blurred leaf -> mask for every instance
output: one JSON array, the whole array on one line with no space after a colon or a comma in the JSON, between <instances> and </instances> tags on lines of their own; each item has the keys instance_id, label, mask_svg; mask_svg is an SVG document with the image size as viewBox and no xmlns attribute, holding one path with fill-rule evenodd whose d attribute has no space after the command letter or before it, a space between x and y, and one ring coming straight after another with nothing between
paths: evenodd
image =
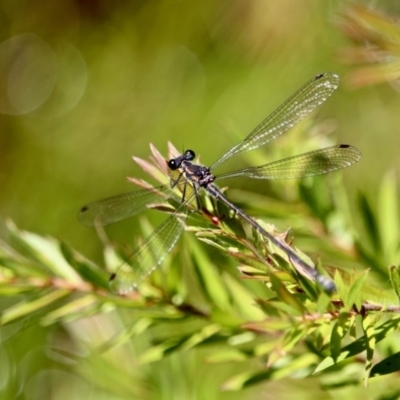
<instances>
[{"instance_id":1,"label":"blurred leaf","mask_svg":"<svg viewBox=\"0 0 400 400\"><path fill-rule=\"evenodd\" d=\"M209 356L204 360L208 363L222 363L241 362L246 360L250 357L249 356L243 352L237 349L232 348L228 348L228 349L219 350L215 351Z\"/></svg>"},{"instance_id":2,"label":"blurred leaf","mask_svg":"<svg viewBox=\"0 0 400 400\"><path fill-rule=\"evenodd\" d=\"M63 243L61 243L60 246L62 253L66 260L80 275L85 281L93 283L97 286L103 288L108 291L109 289L109 274L102 270L96 265L86 260L81 256L73 251L70 247Z\"/></svg>"},{"instance_id":3,"label":"blurred leaf","mask_svg":"<svg viewBox=\"0 0 400 400\"><path fill-rule=\"evenodd\" d=\"M294 321L290 321L287 317L287 319L280 317L281 318L273 317L266 317L263 321L259 322L248 322L243 324L243 328L249 329L256 332L266 333L270 333L276 331L281 331L289 329L292 325Z\"/></svg>"},{"instance_id":4,"label":"blurred leaf","mask_svg":"<svg viewBox=\"0 0 400 400\"><path fill-rule=\"evenodd\" d=\"M400 301L400 266L390 266L389 269L389 275L392 286L398 298L399 303Z\"/></svg>"},{"instance_id":5,"label":"blurred leaf","mask_svg":"<svg viewBox=\"0 0 400 400\"><path fill-rule=\"evenodd\" d=\"M7 281L0 283L0 296L3 297L12 297L21 294L31 292L37 290L36 288L32 287L32 283L19 283L15 281L12 282L12 285Z\"/></svg>"},{"instance_id":6,"label":"blurred leaf","mask_svg":"<svg viewBox=\"0 0 400 400\"><path fill-rule=\"evenodd\" d=\"M67 289L57 289L49 292L34 300L19 303L12 307L2 312L0 319L0 326L14 321L18 319L32 314L50 305L54 305L55 302L60 299L69 295L71 291Z\"/></svg>"},{"instance_id":7,"label":"blurred leaf","mask_svg":"<svg viewBox=\"0 0 400 400\"><path fill-rule=\"evenodd\" d=\"M302 303L298 301L297 297L288 291L281 281L275 274L271 273L270 277L273 289L274 289L280 299L287 305L293 308L293 310L297 310L296 314L298 313L302 313L306 312L306 310Z\"/></svg>"},{"instance_id":8,"label":"blurred leaf","mask_svg":"<svg viewBox=\"0 0 400 400\"><path fill-rule=\"evenodd\" d=\"M322 292L317 300L317 312L321 313L321 314L325 312L329 312L333 311L333 309L330 296L323 292Z\"/></svg>"},{"instance_id":9,"label":"blurred leaf","mask_svg":"<svg viewBox=\"0 0 400 400\"><path fill-rule=\"evenodd\" d=\"M400 371L400 352L391 355L373 366L370 372L370 378L374 377L388 374Z\"/></svg>"},{"instance_id":10,"label":"blurred leaf","mask_svg":"<svg viewBox=\"0 0 400 400\"><path fill-rule=\"evenodd\" d=\"M375 349L376 342L374 325L376 320L376 317L368 315L363 319L362 323L363 329L366 339L366 355L365 378L365 386L368 387L368 380L370 371L372 367L372 362Z\"/></svg>"},{"instance_id":11,"label":"blurred leaf","mask_svg":"<svg viewBox=\"0 0 400 400\"><path fill-rule=\"evenodd\" d=\"M212 304L227 312L231 310L231 306L228 292L221 279L221 277L218 273L215 266L211 263L196 241L191 240L190 244L191 254L193 257L194 264L204 291L208 296Z\"/></svg>"},{"instance_id":12,"label":"blurred leaf","mask_svg":"<svg viewBox=\"0 0 400 400\"><path fill-rule=\"evenodd\" d=\"M112 392L117 398L130 399L140 399L148 397L149 390L148 386L143 384L140 374L134 369L128 373L129 380L127 379L127 375L123 373L123 370L118 370L120 363L116 362L111 358L95 354L89 358L85 358L78 366L77 370L81 373L83 377L90 382L98 384L102 391Z\"/></svg>"},{"instance_id":13,"label":"blurred leaf","mask_svg":"<svg viewBox=\"0 0 400 400\"><path fill-rule=\"evenodd\" d=\"M304 179L300 181L299 188L300 194L302 199L310 208L315 216L317 216L325 225L329 214L332 210L331 198L330 197L330 192L327 188L327 183L325 177L316 177L311 179Z\"/></svg>"},{"instance_id":14,"label":"blurred leaf","mask_svg":"<svg viewBox=\"0 0 400 400\"><path fill-rule=\"evenodd\" d=\"M241 390L245 388L262 382L269 379L272 374L272 369L267 371L259 372L246 372L235 376L229 379L228 381L224 382L221 388L224 391L236 391Z\"/></svg>"},{"instance_id":15,"label":"blurred leaf","mask_svg":"<svg viewBox=\"0 0 400 400\"><path fill-rule=\"evenodd\" d=\"M375 331L371 337L367 339L365 335L356 340L352 343L342 348L339 356L335 360L331 357L326 357L317 367L313 373L318 373L348 358L358 354L366 350L368 346L367 340L371 340L373 339L375 344L386 338L390 333L397 329L400 323L400 318L394 318L390 320L383 323L379 326L375 327Z\"/></svg>"},{"instance_id":16,"label":"blurred leaf","mask_svg":"<svg viewBox=\"0 0 400 400\"><path fill-rule=\"evenodd\" d=\"M311 353L307 353L297 357L286 357L278 364L280 365L275 365L276 370L273 375L273 379L280 379L284 378L289 377L301 378L309 376L310 371L311 367L318 359L316 355Z\"/></svg>"},{"instance_id":17,"label":"blurred leaf","mask_svg":"<svg viewBox=\"0 0 400 400\"><path fill-rule=\"evenodd\" d=\"M379 231L382 239L382 249L384 253L386 263L389 264L395 263L398 259L399 255L400 242L399 213L399 209L398 194L395 174L392 172L386 173L381 182L378 194Z\"/></svg>"},{"instance_id":18,"label":"blurred leaf","mask_svg":"<svg viewBox=\"0 0 400 400\"><path fill-rule=\"evenodd\" d=\"M354 305L359 311L361 309L362 305L362 289L365 281L368 275L368 271L367 271L363 273L358 277L356 279L352 284L350 288L344 301L347 311L350 311Z\"/></svg>"},{"instance_id":19,"label":"blurred leaf","mask_svg":"<svg viewBox=\"0 0 400 400\"><path fill-rule=\"evenodd\" d=\"M365 233L369 238L369 243L376 253L380 254L382 249L381 240L380 236L377 222L375 216L365 194L360 193L358 197L358 206L365 225Z\"/></svg>"},{"instance_id":20,"label":"blurred leaf","mask_svg":"<svg viewBox=\"0 0 400 400\"><path fill-rule=\"evenodd\" d=\"M264 314L257 306L254 300L253 294L248 290L244 286L241 282L239 282L226 273L223 273L223 279L225 284L230 293L230 297L232 300L232 306L239 311L239 315L246 319L253 320L260 320L264 318Z\"/></svg>"},{"instance_id":21,"label":"blurred leaf","mask_svg":"<svg viewBox=\"0 0 400 400\"><path fill-rule=\"evenodd\" d=\"M381 266L381 258L380 254L368 252L364 246L364 244L357 240L355 242L355 248L357 252L357 253L364 262L366 264L372 268L375 272L379 272L382 271Z\"/></svg>"},{"instance_id":22,"label":"blurred leaf","mask_svg":"<svg viewBox=\"0 0 400 400\"><path fill-rule=\"evenodd\" d=\"M28 232L19 230L12 221L8 221L7 225L14 239L28 252L29 256L38 261L49 269L56 276L64 278L73 284L79 284L83 281L76 272L66 261L59 247L58 242L51 238L47 239L43 238L38 235Z\"/></svg>"},{"instance_id":23,"label":"blurred leaf","mask_svg":"<svg viewBox=\"0 0 400 400\"><path fill-rule=\"evenodd\" d=\"M185 335L165 340L161 343L157 345L154 345L142 354L139 359L141 364L150 363L155 362L176 351L181 350L186 350L204 343L217 336L216 334L221 331L221 327L216 324L204 326L201 330L190 335Z\"/></svg>"},{"instance_id":24,"label":"blurred leaf","mask_svg":"<svg viewBox=\"0 0 400 400\"><path fill-rule=\"evenodd\" d=\"M101 306L100 300L91 294L89 294L78 299L70 301L70 302L49 313L44 317L42 319L42 325L50 325L55 323L59 321L68 322L91 315L94 315L98 313Z\"/></svg>"},{"instance_id":25,"label":"blurred leaf","mask_svg":"<svg viewBox=\"0 0 400 400\"><path fill-rule=\"evenodd\" d=\"M296 271L298 270L293 271L297 276L297 280L300 286L304 291L307 296L307 298L311 299L312 301L316 301L318 298L318 290L321 289L318 284L314 281L312 281L301 274Z\"/></svg>"},{"instance_id":26,"label":"blurred leaf","mask_svg":"<svg viewBox=\"0 0 400 400\"><path fill-rule=\"evenodd\" d=\"M340 313L336 323L333 327L331 337L330 345L331 355L333 359L337 362L337 360L340 355L341 351L341 347L342 341L345 336L355 321L355 316L345 311Z\"/></svg>"},{"instance_id":27,"label":"blurred leaf","mask_svg":"<svg viewBox=\"0 0 400 400\"><path fill-rule=\"evenodd\" d=\"M306 323L305 325L294 326L286 332L282 340L282 346L279 348L275 348L270 355L268 362L270 365L281 359L282 355L289 352L298 344L300 340L306 337L309 333Z\"/></svg>"},{"instance_id":28,"label":"blurred leaf","mask_svg":"<svg viewBox=\"0 0 400 400\"><path fill-rule=\"evenodd\" d=\"M222 327L216 324L212 324L214 325L210 325L206 326L199 331L194 334L190 337L182 344L181 348L182 350L186 350L198 345L199 344L205 341L211 337L212 336L221 331Z\"/></svg>"},{"instance_id":29,"label":"blurred leaf","mask_svg":"<svg viewBox=\"0 0 400 400\"><path fill-rule=\"evenodd\" d=\"M316 357L312 354L306 354L302 356L294 358L290 357L282 357L279 363L277 363L272 367L265 371L259 372L246 372L235 376L231 378L222 385L222 390L229 391L236 391L244 389L268 380L275 380L284 378L293 375L307 376L309 367L315 362Z\"/></svg>"},{"instance_id":30,"label":"blurred leaf","mask_svg":"<svg viewBox=\"0 0 400 400\"><path fill-rule=\"evenodd\" d=\"M348 6L339 25L343 32L354 41L358 42L359 46L355 48L341 50L341 57L342 61L348 64L350 63L359 65L364 62L367 66L359 67L348 75L347 82L354 88L390 81L397 81L400 69L399 55L400 57L400 26L398 22L390 16L386 15L367 6L358 4Z\"/></svg>"},{"instance_id":31,"label":"blurred leaf","mask_svg":"<svg viewBox=\"0 0 400 400\"><path fill-rule=\"evenodd\" d=\"M172 352L173 350L177 350L180 346L185 340L184 338L176 338L174 339L169 339L158 345L155 345L140 355L139 359L139 363L142 364L152 363L158 361L162 359L166 356L168 352Z\"/></svg>"},{"instance_id":32,"label":"blurred leaf","mask_svg":"<svg viewBox=\"0 0 400 400\"><path fill-rule=\"evenodd\" d=\"M153 320L144 317L139 319L138 321L134 321L131 325L122 330L109 341L105 344L99 349L99 354L106 351L123 345L128 342L132 340L132 338L145 332L153 325Z\"/></svg>"},{"instance_id":33,"label":"blurred leaf","mask_svg":"<svg viewBox=\"0 0 400 400\"><path fill-rule=\"evenodd\" d=\"M347 298L348 294L348 288L345 284L339 271L340 270L336 270L335 273L334 278L334 282L335 282L339 297L340 298L342 299Z\"/></svg>"}]
</instances>

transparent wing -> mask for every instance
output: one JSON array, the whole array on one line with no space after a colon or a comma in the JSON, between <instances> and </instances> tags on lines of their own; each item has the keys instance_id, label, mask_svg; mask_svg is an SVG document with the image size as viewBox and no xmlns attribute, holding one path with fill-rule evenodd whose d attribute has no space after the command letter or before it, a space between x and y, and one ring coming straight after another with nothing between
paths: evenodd
<instances>
[{"instance_id":1,"label":"transparent wing","mask_svg":"<svg viewBox=\"0 0 400 400\"><path fill-rule=\"evenodd\" d=\"M102 225L106 225L128 218L146 210L148 204L159 201L168 197L166 193L171 192L171 189L169 185L164 185L155 188L139 190L122 194L94 202L82 207L78 216L80 222L87 226L94 226L96 222Z\"/></svg>"},{"instance_id":2,"label":"transparent wing","mask_svg":"<svg viewBox=\"0 0 400 400\"><path fill-rule=\"evenodd\" d=\"M118 267L116 273L110 277L110 286L113 291L120 294L125 294L134 289L149 275L160 265L175 246L183 230L183 223L187 216L188 211L187 204L197 194L194 194L180 205L174 213L170 216L149 236L137 247L129 257L129 262Z\"/></svg>"},{"instance_id":3,"label":"transparent wing","mask_svg":"<svg viewBox=\"0 0 400 400\"><path fill-rule=\"evenodd\" d=\"M361 152L353 146L341 144L297 155L280 160L260 166L247 168L240 170L231 172L217 176L217 180L241 176L259 179L282 179L299 178L323 174L341 169L350 166L360 160L361 156Z\"/></svg>"},{"instance_id":4,"label":"transparent wing","mask_svg":"<svg viewBox=\"0 0 400 400\"><path fill-rule=\"evenodd\" d=\"M242 141L221 157L210 169L214 169L231 157L237 154L255 149L267 143L288 130L305 117L326 100L336 89L339 83L339 76L333 73L325 73L317 76L308 82L296 92L277 109L262 122Z\"/></svg>"}]
</instances>

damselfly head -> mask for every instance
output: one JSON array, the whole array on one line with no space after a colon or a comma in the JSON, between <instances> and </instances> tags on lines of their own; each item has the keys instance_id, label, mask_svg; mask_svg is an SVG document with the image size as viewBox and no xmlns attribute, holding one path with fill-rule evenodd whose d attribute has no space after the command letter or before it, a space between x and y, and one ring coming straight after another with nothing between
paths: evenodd
<instances>
[{"instance_id":1,"label":"damselfly head","mask_svg":"<svg viewBox=\"0 0 400 400\"><path fill-rule=\"evenodd\" d=\"M171 159L167 162L168 166L171 170L175 170L181 167L182 162L185 161L192 161L195 157L195 152L191 150L186 150L183 154L175 158Z\"/></svg>"}]
</instances>

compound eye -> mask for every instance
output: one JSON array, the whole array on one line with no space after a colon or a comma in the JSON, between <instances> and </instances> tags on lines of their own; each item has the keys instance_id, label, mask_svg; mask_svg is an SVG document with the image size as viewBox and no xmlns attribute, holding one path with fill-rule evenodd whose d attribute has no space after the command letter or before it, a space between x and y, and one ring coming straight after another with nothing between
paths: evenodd
<instances>
[{"instance_id":1,"label":"compound eye","mask_svg":"<svg viewBox=\"0 0 400 400\"><path fill-rule=\"evenodd\" d=\"M186 156L186 160L189 160L190 161L194 159L195 157L195 152L191 150L187 150L185 154Z\"/></svg>"},{"instance_id":2,"label":"compound eye","mask_svg":"<svg viewBox=\"0 0 400 400\"><path fill-rule=\"evenodd\" d=\"M172 160L169 160L167 164L168 164L168 167L172 170L176 170L178 168L177 165L177 164L175 159L170 159Z\"/></svg>"}]
</instances>

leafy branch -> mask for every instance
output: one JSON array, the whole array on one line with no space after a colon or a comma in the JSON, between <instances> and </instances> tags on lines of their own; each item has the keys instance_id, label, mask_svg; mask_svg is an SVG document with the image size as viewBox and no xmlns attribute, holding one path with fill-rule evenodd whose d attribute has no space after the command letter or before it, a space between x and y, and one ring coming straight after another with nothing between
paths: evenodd
<instances>
[{"instance_id":1,"label":"leafy branch","mask_svg":"<svg viewBox=\"0 0 400 400\"><path fill-rule=\"evenodd\" d=\"M313 373L319 376L329 375L333 366L342 372L343 385L348 378L345 372L346 360L364 358L364 379L400 370L397 354L386 347L378 349L377 345L384 339L395 341L400 317L386 318L387 314L399 313L399 266L384 269L382 264L398 254L398 238L390 238L385 224L392 222L381 212L394 213L398 210L396 181L389 176L382 184L380 212L375 212L366 198L360 194L360 210L372 248L364 238L347 236L346 242L335 239L352 224L347 218L346 199L338 176L329 181L330 196L319 196L326 191L326 180L315 179L299 183L298 191L305 205L302 218L294 218L297 241L311 242L314 249L323 249L322 266L327 258L338 290L331 298L306 277L299 274L287 257L255 231L251 230L224 206L204 197L201 212L192 214L185 228L196 236L186 234L178 252L134 292L124 297L113 295L108 288L109 272L87 259L64 243L20 230L9 220L8 227L14 247L0 242L0 295L10 300L10 305L3 310L0 319L2 326L24 320L37 321L44 326L62 323L75 324L101 315L111 323L110 311L129 312L131 322L107 339L92 348L97 355L113 353L145 334L152 336L152 343L138 355L139 364L155 363L172 354L203 347L213 350L205 359L210 363L229 362L233 363L256 362L248 372L235 374L222 385L223 390L237 390L265 380L283 379L300 373L305 377ZM266 198L238 191L233 193L234 200L256 214L264 212L276 220L289 216L294 207L276 198L272 215ZM138 164L157 181L168 181L164 158L152 147L152 163L137 159ZM111 272L126 259L126 255L107 242L105 232L100 232L105 242L106 270ZM382 276L390 277L392 291L376 288L368 283L368 272L355 272L362 264ZM258 220L269 232L287 241L290 233L277 234L275 227ZM150 207L165 212L171 212L173 206L164 202ZM147 182L130 179L141 187L151 188ZM295 251L304 259L311 260L296 247ZM216 250L210 255L210 247L201 246L202 241ZM142 221L147 231L152 229L148 222ZM240 271L237 277L233 265ZM173 324L174 329L162 329ZM393 245L385 246L389 239ZM170 152L177 154L171 145Z\"/></svg>"}]
</instances>

